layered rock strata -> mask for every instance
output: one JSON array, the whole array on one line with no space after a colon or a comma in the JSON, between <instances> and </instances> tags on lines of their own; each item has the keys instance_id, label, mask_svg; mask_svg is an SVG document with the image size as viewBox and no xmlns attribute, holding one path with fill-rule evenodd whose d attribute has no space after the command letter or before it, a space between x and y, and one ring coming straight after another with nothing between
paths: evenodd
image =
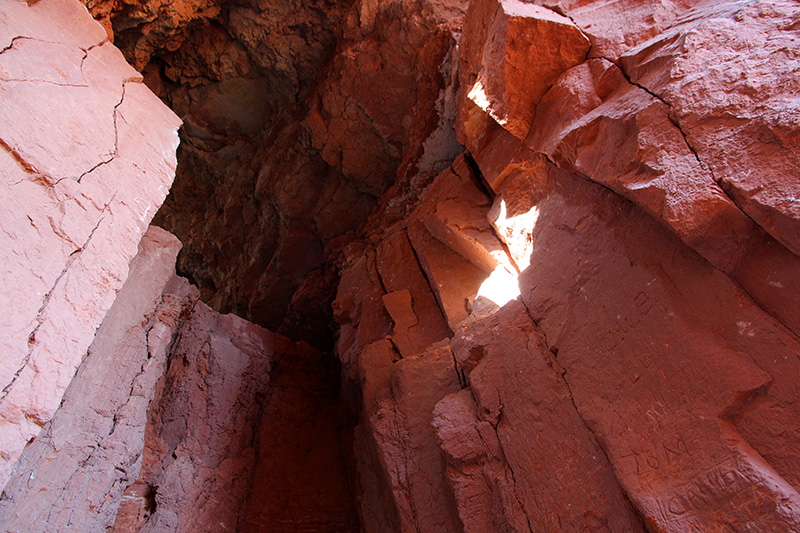
<instances>
[{"instance_id":1,"label":"layered rock strata","mask_svg":"<svg viewBox=\"0 0 800 533\"><path fill-rule=\"evenodd\" d=\"M373 215L359 244L345 250L344 269L334 307L340 326L338 345L345 383L353 384L362 410L356 441L360 488L381 497L362 505L363 524L371 531L792 531L798 528L796 389L800 351L796 312L798 260L791 241L794 170L791 149L799 111L790 96L796 52L796 6L789 2L742 2L675 4L647 3L647 8L627 2L524 3L488 0L471 2L460 41L457 132L470 153L437 178L405 220ZM544 31L562 44L548 46L548 38L523 41ZM632 17L632 24L613 25L622 11ZM726 53L719 54L707 43L720 39ZM504 293L503 278L522 294Z\"/></svg>"},{"instance_id":2,"label":"layered rock strata","mask_svg":"<svg viewBox=\"0 0 800 533\"><path fill-rule=\"evenodd\" d=\"M0 388L0 484L4 483L24 446L36 436L56 410L97 329L128 274L128 264L135 254L140 239L168 191L175 174L178 118L142 84L142 78L106 40L106 34L80 4L66 0L45 0L32 4L9 0L0 5L0 81L2 185L0 248L0 296L5 311L0 322Z\"/></svg>"}]
</instances>

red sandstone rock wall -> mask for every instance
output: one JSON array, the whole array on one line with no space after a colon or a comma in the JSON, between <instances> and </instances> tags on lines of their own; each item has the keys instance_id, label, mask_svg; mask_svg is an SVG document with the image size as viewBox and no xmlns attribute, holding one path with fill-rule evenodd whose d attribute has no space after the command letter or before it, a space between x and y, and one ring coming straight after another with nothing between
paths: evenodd
<instances>
[{"instance_id":1,"label":"red sandstone rock wall","mask_svg":"<svg viewBox=\"0 0 800 533\"><path fill-rule=\"evenodd\" d=\"M356 424L351 436L341 430L330 366L320 352L198 303L198 292L164 266L178 245L156 229L140 247L165 263L137 259L134 269L151 267L146 289L124 289L57 412L40 437L27 446L0 501L3 519L21 530L103 530L114 521L116 531L280 530L345 531L796 531L800 529L800 434L798 428L800 338L797 187L800 114L796 98L798 5L790 0L702 2L472 0L462 24L463 6L436 2L363 2L342 6L322 40L335 46L318 78L286 85L299 102L257 138L231 140L249 130L229 101L264 81L246 76L258 38L190 27L185 21L217 20L219 5L194 4L172 22L156 16L167 4L121 12L149 29L124 35L145 65L159 46L172 46L171 82L204 72L196 93L177 85L164 89L176 103L202 95L187 112L210 129L188 134L209 143L193 154L202 169L211 146L232 158L182 190L205 207L179 222L203 220L211 262L205 294L226 306L307 333L325 320L325 294L340 273L334 304L342 392ZM70 279L71 313L54 314L61 289L31 299L8 290L9 305L49 319L84 320L74 300L101 270L83 250L22 238L23 222L69 236L53 213L70 214L73 204L54 205L73 172L100 161L77 185L124 157L92 143L93 153L56 158L25 142L47 123L32 120L20 139L3 123L10 194L23 183L39 196L8 196L4 252L23 269L6 271L2 289L14 288L33 265L44 280L56 249ZM41 22L0 53L8 95L26 86L88 91L93 53L112 49L76 41L40 43ZM45 372L59 359L35 347L51 326L49 339L72 342L73 322L41 323L30 353L8 348L10 363ZM72 68L48 69L16 57L28 47L50 47L73 58ZM85 18L66 3L44 0L33 5L3 4L26 15L51 5ZM216 65L213 52L191 64L187 51L195 44L202 51L224 48L232 64ZM18 432L50 420L24 410L26 423L5 416L8 427ZM136 230L99 252L116 260ZM99 103L86 134L109 125ZM201 182L226 173L225 193L208 201L219 184ZM248 253L226 257L227 239ZM22 259L20 244L44 243ZM254 153L251 167L226 175ZM469 153L456 157L455 134ZM113 21L116 7L96 7ZM46 65L58 53L35 53ZM52 32L70 34L59 18ZM119 380L120 388L89 386ZM124 228L143 227L120 216ZM241 152L222 149L242 140ZM110 116L122 119L125 101Z\"/></svg>"},{"instance_id":2,"label":"red sandstone rock wall","mask_svg":"<svg viewBox=\"0 0 800 533\"><path fill-rule=\"evenodd\" d=\"M338 353L361 414L355 440L360 492L375 496L360 503L366 531L793 531L800 528L798 405L800 262L790 236L799 219L795 196L800 109L792 97L798 68L797 5L792 2L534 2L472 0L459 44L458 134L470 153L436 178L403 220L375 214L361 231L362 241L345 249L343 273L334 307L339 324ZM398 201L393 189L381 201L383 206Z\"/></svg>"},{"instance_id":3,"label":"red sandstone rock wall","mask_svg":"<svg viewBox=\"0 0 800 533\"><path fill-rule=\"evenodd\" d=\"M103 322L59 409L37 438L24 449L0 498L0 522L5 531L31 532L82 531L203 531L212 530L293 531L301 522L316 531L359 531L339 441L338 390L321 353L304 344L297 344L232 315L220 315L198 300L199 291L174 273L175 258L181 245L173 235L152 226L141 241L130 275Z\"/></svg>"},{"instance_id":4,"label":"red sandstone rock wall","mask_svg":"<svg viewBox=\"0 0 800 533\"><path fill-rule=\"evenodd\" d=\"M203 300L219 312L233 312L270 329L329 348L333 345L330 303L335 293L336 268L330 266L342 240L366 220L381 194L396 181L428 180L463 150L452 130L455 55L457 36L466 1L403 0L228 2L119 2L100 0L86 2L93 14L113 27L114 40L134 66L144 69L145 80L184 120L175 186L155 222L179 236L185 247L179 257L179 271L199 286Z\"/></svg>"},{"instance_id":5,"label":"red sandstone rock wall","mask_svg":"<svg viewBox=\"0 0 800 533\"><path fill-rule=\"evenodd\" d=\"M141 467L147 411L154 394L156 384L164 373L171 344L197 299L197 292L174 277L174 262L181 245L175 237L156 227L151 227L140 242L139 252L131 264L129 277L102 323L84 360L64 395L60 408L35 440L25 448L4 491L0 506L0 520L6 531L46 532L76 530L87 531L104 531L112 525L126 489L137 478Z\"/></svg>"},{"instance_id":6,"label":"red sandstone rock wall","mask_svg":"<svg viewBox=\"0 0 800 533\"><path fill-rule=\"evenodd\" d=\"M182 532L235 530L248 531L295 531L301 524L313 531L359 531L358 520L354 509L339 442L338 391L328 374L323 354L304 343L296 343L232 315L220 315L198 300L198 292L185 279L173 276L162 298L183 311L180 322L171 330L172 338L158 382L151 382L151 402L145 419L140 419L141 469L122 497L112 530L120 532L171 531ZM159 318L166 312L158 307L154 315Z\"/></svg>"},{"instance_id":7,"label":"red sandstone rock wall","mask_svg":"<svg viewBox=\"0 0 800 533\"><path fill-rule=\"evenodd\" d=\"M178 119L141 83L142 77L126 63L119 51L106 41L106 34L79 3L66 0L44 0L34 3L5 0L0 6L0 113L0 155L2 170L2 200L0 204L0 299L3 309L0 330L0 484L4 484L22 449L51 418L105 314L125 280L139 240L166 195L174 177Z\"/></svg>"}]
</instances>

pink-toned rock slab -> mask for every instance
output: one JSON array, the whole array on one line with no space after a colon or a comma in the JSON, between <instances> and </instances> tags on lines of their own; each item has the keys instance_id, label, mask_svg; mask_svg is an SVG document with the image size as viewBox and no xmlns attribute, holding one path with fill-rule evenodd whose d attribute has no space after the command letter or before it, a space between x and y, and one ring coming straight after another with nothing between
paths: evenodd
<instances>
[{"instance_id":1,"label":"pink-toned rock slab","mask_svg":"<svg viewBox=\"0 0 800 533\"><path fill-rule=\"evenodd\" d=\"M4 230L0 236L0 296L9 310L0 321L2 363L0 369L0 485L24 446L51 417L108 308L128 275L128 266L141 237L167 193L174 176L178 120L140 81L141 77L126 64L118 50L103 42L106 34L79 3L68 0L43 0L30 4L6 0L0 7L0 34L6 47L0 55L0 105L4 110L0 133L3 201L0 212Z\"/></svg>"},{"instance_id":2,"label":"pink-toned rock slab","mask_svg":"<svg viewBox=\"0 0 800 533\"><path fill-rule=\"evenodd\" d=\"M523 301L545 333L580 413L603 447L623 488L650 527L665 531L708 530L746 522L752 530L792 531L800 527L800 502L797 455L800 439L796 433L778 428L794 427L797 413L799 340L762 311L742 290L638 209L608 190L562 172L541 182L535 204L540 214L532 236L535 244L530 266L520 277Z\"/></svg>"},{"instance_id":3,"label":"pink-toned rock slab","mask_svg":"<svg viewBox=\"0 0 800 533\"><path fill-rule=\"evenodd\" d=\"M487 129L480 145L472 145L471 154L480 171L481 175L492 191L498 192L506 178L516 171L523 170L529 165L532 157L532 152L529 147L497 124Z\"/></svg>"},{"instance_id":4,"label":"pink-toned rock slab","mask_svg":"<svg viewBox=\"0 0 800 533\"><path fill-rule=\"evenodd\" d=\"M419 320L414 311L411 295L407 288L400 291L391 292L383 296L383 302L386 309L394 322L394 326L391 338L393 343L397 346L398 351L402 354L410 355L416 353L418 346L413 340L411 328L413 328L419 324Z\"/></svg>"},{"instance_id":5,"label":"pink-toned rock slab","mask_svg":"<svg viewBox=\"0 0 800 533\"><path fill-rule=\"evenodd\" d=\"M464 24L464 31L460 45L461 102L466 97L514 135L524 139L527 134L538 102L555 78L565 70L583 61L590 47L589 41L569 19L549 9L517 0L482 0L471 2Z\"/></svg>"},{"instance_id":6,"label":"pink-toned rock slab","mask_svg":"<svg viewBox=\"0 0 800 533\"><path fill-rule=\"evenodd\" d=\"M270 373L276 360L282 357L298 357L310 348L296 345L285 338L231 315L220 315L199 301L191 310L170 348L168 365L157 387L155 396L147 415L147 426L140 475L127 494L151 493L149 499L135 500L118 513L114 530L122 532L198 531L208 528L235 529L250 485L250 475L257 462L256 434L259 420L258 413L270 387Z\"/></svg>"},{"instance_id":7,"label":"pink-toned rock slab","mask_svg":"<svg viewBox=\"0 0 800 533\"><path fill-rule=\"evenodd\" d=\"M552 165L545 165L546 157L535 153L525 144L500 127L496 126L487 131L486 145L472 154L484 178L495 193L493 204L487 214L487 218L504 244L515 266L521 271L528 267L533 247L531 231L535 224L538 213L531 200L530 196L535 193L536 176L553 168Z\"/></svg>"},{"instance_id":8,"label":"pink-toned rock slab","mask_svg":"<svg viewBox=\"0 0 800 533\"><path fill-rule=\"evenodd\" d=\"M535 325L522 304L514 300L489 317L472 321L458 329L451 343L457 361L467 373L468 388L439 402L435 408L433 425L448 460L447 474L455 494L464 530L472 532L513 530L552 531L589 531L608 530L618 532L644 531L644 527L615 478L610 464L572 402L572 395L542 333Z\"/></svg>"},{"instance_id":9,"label":"pink-toned rock slab","mask_svg":"<svg viewBox=\"0 0 800 533\"><path fill-rule=\"evenodd\" d=\"M622 64L633 80L657 94L669 104L675 118L698 156L710 169L718 183L751 218L795 254L800 255L800 153L800 108L796 96L800 90L798 40L796 28L797 2L783 1L732 2L724 10L711 4L700 11L697 18L674 28L630 51L622 60Z\"/></svg>"},{"instance_id":10,"label":"pink-toned rock slab","mask_svg":"<svg viewBox=\"0 0 800 533\"><path fill-rule=\"evenodd\" d=\"M734 2L710 2L706 0L676 0L667 2L660 0L533 0L535 4L543 5L569 17L584 33L591 41L592 47L589 57L604 57L615 61L628 50L652 38L686 18L695 16L694 7L700 5L712 6L717 5L721 9Z\"/></svg>"},{"instance_id":11,"label":"pink-toned rock slab","mask_svg":"<svg viewBox=\"0 0 800 533\"><path fill-rule=\"evenodd\" d=\"M10 150L35 172L47 176L47 180L53 182L63 179L80 180L84 175L100 165L108 164L117 154L117 136L118 106L122 102L127 82L141 82L141 75L126 63L121 53L110 44L98 45L86 50L76 47L68 47L30 39L19 39L0 56L0 69L9 73L9 79L1 80L4 97L0 105L0 110L6 118L0 126L0 137ZM48 59L27 65L24 72L16 72L26 63L25 55ZM60 77L61 64L72 69Z\"/></svg>"},{"instance_id":12,"label":"pink-toned rock slab","mask_svg":"<svg viewBox=\"0 0 800 533\"><path fill-rule=\"evenodd\" d=\"M17 39L31 38L36 40L62 44L68 47L76 47L86 50L106 40L106 33L100 25L91 22L86 10L80 3L67 0L56 0L44 2L37 6L35 2L29 2L3 1L3 17L0 26L0 47L5 50Z\"/></svg>"},{"instance_id":13,"label":"pink-toned rock slab","mask_svg":"<svg viewBox=\"0 0 800 533\"><path fill-rule=\"evenodd\" d=\"M487 278L488 274L432 236L420 221L414 220L409 223L408 235L427 278L451 330L459 323L468 317L472 309L473 302L483 282Z\"/></svg>"},{"instance_id":14,"label":"pink-toned rock slab","mask_svg":"<svg viewBox=\"0 0 800 533\"><path fill-rule=\"evenodd\" d=\"M391 400L391 375L395 364L400 358L392 342L386 338L366 346L359 356L358 383L361 401L358 407L361 412L360 422L354 429L353 443L359 493L370 494L370 498L361 498L359 502L361 523L365 531L400 531L400 520L393 495L393 487L384 468L384 462L369 421L381 407Z\"/></svg>"},{"instance_id":15,"label":"pink-toned rock slab","mask_svg":"<svg viewBox=\"0 0 800 533\"><path fill-rule=\"evenodd\" d=\"M450 168L438 176L425 193L418 207L412 215L412 220L419 220L430 234L488 274L492 272L500 265L510 271L515 269L506 251L487 220L487 213L490 203L490 199L463 156L459 156Z\"/></svg>"},{"instance_id":16,"label":"pink-toned rock slab","mask_svg":"<svg viewBox=\"0 0 800 533\"><path fill-rule=\"evenodd\" d=\"M138 477L143 448L147 411L158 381L165 369L169 347L184 316L197 301L197 290L173 277L175 260L181 245L175 237L152 225L139 244L139 252L131 263L130 274L99 329L81 366L65 392L61 406L39 436L26 447L3 491L5 495L0 504L0 520L8 531L49 532L77 529L84 532L103 532L112 526L125 489Z\"/></svg>"},{"instance_id":17,"label":"pink-toned rock slab","mask_svg":"<svg viewBox=\"0 0 800 533\"><path fill-rule=\"evenodd\" d=\"M490 199L477 180L464 157L460 156L451 168L440 174L425 192L418 206L409 219L407 234L451 330L472 312L473 302L483 283L494 270L501 270L516 274L516 267L487 219Z\"/></svg>"}]
</instances>

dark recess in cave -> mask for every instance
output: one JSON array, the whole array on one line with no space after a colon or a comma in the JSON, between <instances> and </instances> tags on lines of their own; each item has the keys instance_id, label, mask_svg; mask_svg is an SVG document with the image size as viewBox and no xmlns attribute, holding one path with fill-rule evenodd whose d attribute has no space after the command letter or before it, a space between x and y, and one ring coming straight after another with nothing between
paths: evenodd
<instances>
[{"instance_id":1,"label":"dark recess in cave","mask_svg":"<svg viewBox=\"0 0 800 533\"><path fill-rule=\"evenodd\" d=\"M217 311L234 313L269 329L328 351L333 347L334 326L330 309L338 277L337 269L326 262L325 247L334 238L359 226L375 204L374 195L356 192L349 218L331 225L320 212L346 184L341 172L325 163L312 146L307 132L296 124L307 109L310 93L336 48L336 26L352 2L320 2L238 3L210 2L193 6L178 24L160 20L157 11L127 5L110 13L116 43L131 64L143 71L145 83L183 119L175 183L153 222L176 235L184 243L176 269L200 289L202 299ZM301 187L317 192L315 199L302 195Z\"/></svg>"}]
</instances>

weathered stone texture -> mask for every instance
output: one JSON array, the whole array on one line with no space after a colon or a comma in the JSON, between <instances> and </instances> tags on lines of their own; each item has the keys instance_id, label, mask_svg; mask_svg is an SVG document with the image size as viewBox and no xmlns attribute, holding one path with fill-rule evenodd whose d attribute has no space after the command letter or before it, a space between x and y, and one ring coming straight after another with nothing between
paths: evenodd
<instances>
[{"instance_id":1,"label":"weathered stone texture","mask_svg":"<svg viewBox=\"0 0 800 533\"><path fill-rule=\"evenodd\" d=\"M531 530L536 531L643 531L642 524L616 480L609 461L577 411L564 372L549 349L545 338L519 301L514 300L493 315L464 325L456 333L451 344L456 360L467 373L469 387L437 404L434 414L434 426L448 462L448 477L453 485L465 531Z\"/></svg>"},{"instance_id":2,"label":"weathered stone texture","mask_svg":"<svg viewBox=\"0 0 800 533\"><path fill-rule=\"evenodd\" d=\"M631 206L606 191L566 173L539 184L544 190L537 204L540 213L533 237L536 243L530 267L520 276L523 300L543 329L569 384L578 410L601 441L627 494L649 522L666 531L684 531L691 527L706 529L757 520L759 531L771 524L783 524L777 531L797 528L799 496L792 485L797 471L778 450L796 449L800 441L787 432L779 437L751 431L754 423L794 416L792 382L798 366L782 362L799 356L797 339L760 310L730 279L711 267ZM547 222L551 215L559 224Z\"/></svg>"},{"instance_id":3,"label":"weathered stone texture","mask_svg":"<svg viewBox=\"0 0 800 533\"><path fill-rule=\"evenodd\" d=\"M340 337L340 356L346 355L345 382L360 388L362 410L356 445L362 491L381 496L361 507L367 530L428 530L425 509L407 511L420 482L398 474L397 464L427 465L428 486L448 486L439 517L457 513L457 529L468 531L792 531L798 527L796 386L800 348L797 300L798 258L790 240L796 220L791 180L795 154L788 152L798 131L793 101L796 10L784 3L746 2L700 3L559 2L513 12L507 5L487 1L471 3L460 44L457 132L471 155L457 161L428 186L403 219L372 217L362 232L364 244L347 248L337 318L349 331ZM449 329L448 339L423 347L406 344L400 334L416 327L413 309L429 299L411 276L391 276L391 287L359 280L356 258L388 246L398 233L407 237ZM565 51L543 39L508 47L513 18L523 12L571 27L592 46L546 76L515 70L511 77L500 58L487 65L488 50L503 59L537 44L539 58L555 60ZM436 361L434 354L450 354L460 389L434 381L435 371L411 377L409 365ZM404 411L407 390L438 401L415 403L435 432L439 451L429 448L407 422L424 418ZM509 114L514 87L529 89L544 85L527 110ZM522 295L504 306L492 282L501 270ZM359 282L370 293L369 307L345 306ZM380 205L399 201L401 191L390 188ZM484 100L473 98L480 79ZM713 40L720 39L724 53L716 54ZM622 13L630 14L630 24L618 24ZM402 376L416 385L398 388ZM380 312L382 328L371 326Z\"/></svg>"},{"instance_id":4,"label":"weathered stone texture","mask_svg":"<svg viewBox=\"0 0 800 533\"><path fill-rule=\"evenodd\" d=\"M155 222L176 234L184 244L177 269L199 286L203 300L219 312L233 312L275 331L327 348L333 344L330 302L335 294L336 269L331 266L340 239L367 219L379 196L399 178L428 180L463 150L453 135L456 37L466 4L459 0L385 0L242 2L120 2L88 1L92 13L112 28L115 41L135 67L143 69L145 80L184 120L176 184Z\"/></svg>"},{"instance_id":5,"label":"weathered stone texture","mask_svg":"<svg viewBox=\"0 0 800 533\"><path fill-rule=\"evenodd\" d=\"M184 5L94 3L93 8L156 90L185 117L182 181L159 219L186 234L190 245L180 261L210 303L323 345L330 340L330 312L338 325L333 357L205 305L185 279L173 277L163 263L134 262L157 272L123 290L72 385L46 432L29 444L0 504L10 524L29 518L41 530L103 530L116 515L115 531L512 531L669 531L800 531L800 337L797 185L799 128L797 2L756 0L703 1L553 0L404 1L296 2L220 4L200 1ZM65 388L83 352L52 347L85 341L75 321L92 322L125 277L128 253L153 207L165 148L156 132L170 119L147 120L144 87L94 25L80 36L61 22L86 16L63 0L5 7L25 36L1 33L0 88L8 120L0 126L10 202L0 207L4 228L3 290L22 315L8 315L8 355L0 368L13 383L0 400L26 417L20 425L7 413L3 424L17 432L47 423L55 397L48 387L17 403L33 368ZM134 156L144 133L149 145L140 165L155 181L132 196L114 195L113 167ZM176 242L154 229L140 247L167 262ZM86 115L53 101L62 94L65 101L96 100ZM66 353L78 354L59 372L47 368ZM70 122L50 136L51 115ZM61 13L28 22L44 6ZM58 151L34 140L59 139Z\"/></svg>"},{"instance_id":6,"label":"weathered stone texture","mask_svg":"<svg viewBox=\"0 0 800 533\"><path fill-rule=\"evenodd\" d=\"M467 98L517 137L524 138L528 133L538 102L557 76L566 69L583 61L590 47L589 41L572 21L552 10L517 0L483 0L470 2L470 10L464 30L459 69L462 98Z\"/></svg>"},{"instance_id":7,"label":"weathered stone texture","mask_svg":"<svg viewBox=\"0 0 800 533\"><path fill-rule=\"evenodd\" d=\"M170 345L182 321L197 301L197 291L174 277L174 264L180 245L175 237L156 227L150 227L139 245L139 252L131 263L129 276L104 320L80 367L65 393L60 408L35 440L26 447L3 491L4 496L0 503L0 519L7 531L49 532L79 530L88 532L104 531L112 525L126 488L137 478L141 464L147 410L153 397L156 384L164 372Z\"/></svg>"},{"instance_id":8,"label":"weathered stone texture","mask_svg":"<svg viewBox=\"0 0 800 533\"><path fill-rule=\"evenodd\" d=\"M119 52L105 41L105 32L76 1L46 0L29 4L8 0L0 6L2 50L0 57L0 105L4 117L0 129L3 200L0 211L4 231L0 235L0 290L6 311L0 324L2 360L0 367L0 483L4 483L21 450L50 419L92 340L95 331L128 275L128 265L148 224L165 197L174 178L178 120L141 82L141 76L127 65Z\"/></svg>"}]
</instances>

